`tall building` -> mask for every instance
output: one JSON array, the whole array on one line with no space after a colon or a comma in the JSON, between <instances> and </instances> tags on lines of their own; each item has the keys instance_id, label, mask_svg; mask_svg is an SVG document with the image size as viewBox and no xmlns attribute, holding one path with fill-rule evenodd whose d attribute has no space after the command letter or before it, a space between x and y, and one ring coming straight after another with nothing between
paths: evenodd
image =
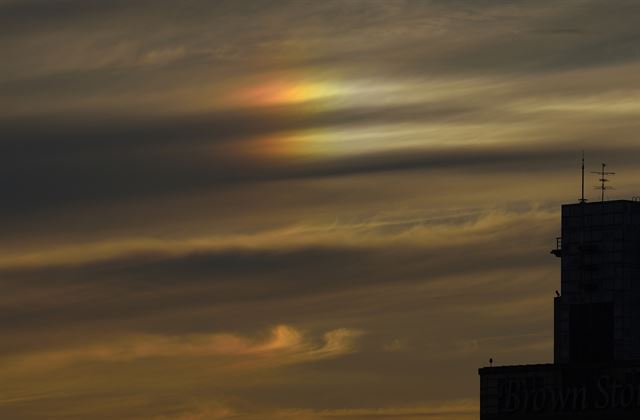
<instances>
[{"instance_id":1,"label":"tall building","mask_svg":"<svg viewBox=\"0 0 640 420\"><path fill-rule=\"evenodd\" d=\"M561 296L555 298L555 352L554 363L559 364L590 363L640 360L640 202L620 200L594 203L569 204L562 207L561 247L553 252L561 258Z\"/></svg>"},{"instance_id":2,"label":"tall building","mask_svg":"<svg viewBox=\"0 0 640 420\"><path fill-rule=\"evenodd\" d=\"M554 363L547 364L486 367L479 369L481 384L481 420L519 419L640 419L640 201L630 200L591 202L562 205L561 237L557 239L557 247L550 252L561 259L561 287L554 301Z\"/></svg>"}]
</instances>

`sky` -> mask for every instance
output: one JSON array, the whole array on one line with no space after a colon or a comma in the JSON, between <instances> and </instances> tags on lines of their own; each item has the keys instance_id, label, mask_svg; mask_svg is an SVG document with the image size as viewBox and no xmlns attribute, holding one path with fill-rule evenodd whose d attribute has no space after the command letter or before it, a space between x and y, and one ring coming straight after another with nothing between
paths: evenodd
<instances>
[{"instance_id":1,"label":"sky","mask_svg":"<svg viewBox=\"0 0 640 420\"><path fill-rule=\"evenodd\" d=\"M576 202L580 195L580 154L584 150L587 162L587 199L599 199L596 174L602 161L615 173L607 199L640 196L640 75L640 3L633 1L348 0L248 1L0 0L0 314L0 417L10 419L350 419L478 419L479 369L492 357L497 365L552 362L553 347L552 300L559 283L559 262L549 254L559 233L560 204Z\"/></svg>"}]
</instances>

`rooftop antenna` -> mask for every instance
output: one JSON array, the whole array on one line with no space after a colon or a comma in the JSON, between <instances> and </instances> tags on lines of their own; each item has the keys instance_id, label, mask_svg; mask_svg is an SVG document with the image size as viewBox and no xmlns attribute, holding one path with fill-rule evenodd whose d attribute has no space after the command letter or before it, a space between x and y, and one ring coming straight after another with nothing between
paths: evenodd
<instances>
[{"instance_id":1,"label":"rooftop antenna","mask_svg":"<svg viewBox=\"0 0 640 420\"><path fill-rule=\"evenodd\" d=\"M579 201L579 202L583 204L586 203L585 194L585 166L584 149L582 152L581 173L581 197Z\"/></svg>"},{"instance_id":2,"label":"rooftop antenna","mask_svg":"<svg viewBox=\"0 0 640 420\"><path fill-rule=\"evenodd\" d=\"M592 173L600 175L600 179L601 185L593 188L601 190L601 201L604 202L605 191L613 189L612 187L606 186L606 182L609 182L609 179L606 178L606 176L611 175L615 175L615 172L608 172L604 169L606 169L606 164L602 162L601 171L592 171Z\"/></svg>"}]
</instances>

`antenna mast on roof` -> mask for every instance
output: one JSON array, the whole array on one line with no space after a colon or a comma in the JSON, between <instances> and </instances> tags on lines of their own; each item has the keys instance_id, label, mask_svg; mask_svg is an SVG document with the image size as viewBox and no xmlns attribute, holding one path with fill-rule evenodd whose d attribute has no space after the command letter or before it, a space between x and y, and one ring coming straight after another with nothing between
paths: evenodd
<instances>
[{"instance_id":1,"label":"antenna mast on roof","mask_svg":"<svg viewBox=\"0 0 640 420\"><path fill-rule=\"evenodd\" d=\"M598 172L592 171L592 173L600 175L600 179L601 185L593 188L601 190L601 201L604 202L604 197L606 189L607 190L612 190L613 188L605 185L605 183L609 181L610 180L606 178L606 176L611 175L615 175L615 172L605 172L606 164L602 162L602 167L601 171Z\"/></svg>"},{"instance_id":2,"label":"antenna mast on roof","mask_svg":"<svg viewBox=\"0 0 640 420\"><path fill-rule=\"evenodd\" d=\"M579 202L583 204L587 201L585 198L584 189L585 191L585 176L584 178L585 172L585 164L584 151L582 151L582 155L581 174L581 197L579 201Z\"/></svg>"}]
</instances>

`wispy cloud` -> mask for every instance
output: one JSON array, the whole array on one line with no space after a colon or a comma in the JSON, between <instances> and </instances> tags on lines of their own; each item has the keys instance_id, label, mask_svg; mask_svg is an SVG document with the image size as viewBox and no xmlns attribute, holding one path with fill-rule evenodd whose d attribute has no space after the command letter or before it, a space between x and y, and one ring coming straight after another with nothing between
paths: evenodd
<instances>
[{"instance_id":1,"label":"wispy cloud","mask_svg":"<svg viewBox=\"0 0 640 420\"><path fill-rule=\"evenodd\" d=\"M548 228L555 220L558 212L538 208L520 212L500 210L486 210L460 214L448 217L438 217L414 215L410 218L377 217L356 222L336 223L328 225L295 225L275 230L268 230L251 234L243 234L177 239L132 238L120 241L104 241L63 246L53 249L39 249L12 254L8 252L0 258L0 269L35 268L45 266L79 265L134 256L154 256L175 257L229 250L288 250L313 247L370 248L389 246L414 246L429 249L467 245L491 241L497 238L516 237L531 225Z\"/></svg>"},{"instance_id":2,"label":"wispy cloud","mask_svg":"<svg viewBox=\"0 0 640 420\"><path fill-rule=\"evenodd\" d=\"M5 371L26 372L63 368L76 364L96 362L113 363L131 362L139 359L168 358L198 358L206 365L208 358L221 369L233 369L269 367L309 362L339 357L356 351L357 339L363 332L346 328L341 328L323 333L321 340L315 340L296 328L286 325L280 325L273 328L265 338L250 338L235 334L227 333L169 336L157 335L136 335L112 338L102 343L91 343L81 347L43 351L11 357L4 362Z\"/></svg>"}]
</instances>

